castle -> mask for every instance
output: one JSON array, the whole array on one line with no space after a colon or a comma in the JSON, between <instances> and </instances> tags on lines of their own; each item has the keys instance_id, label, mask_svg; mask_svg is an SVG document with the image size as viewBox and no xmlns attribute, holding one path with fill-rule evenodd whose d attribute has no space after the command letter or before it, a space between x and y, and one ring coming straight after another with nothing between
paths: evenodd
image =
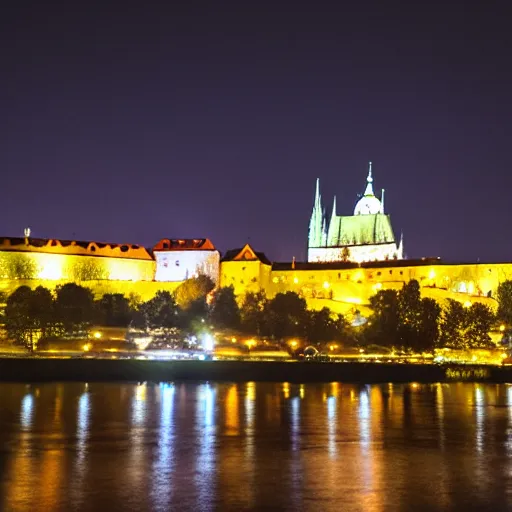
<instances>
[{"instance_id":1,"label":"castle","mask_svg":"<svg viewBox=\"0 0 512 512\"><path fill-rule=\"evenodd\" d=\"M437 258L410 260L403 259L403 241L396 243L389 216L384 213L383 193L380 199L374 195L372 170L370 165L365 193L356 204L353 216L338 216L334 204L330 224L326 225L318 183L309 230L307 262L273 262L249 245L228 251L223 256L208 238L186 239L163 238L150 249L139 245L33 238L28 230L22 238L0 238L0 292L9 293L22 284L34 287L41 285L52 288L71 280L90 287L97 296L108 293L136 294L141 300L147 300L160 290L172 291L185 280L201 273L209 275L217 286L232 286L240 298L247 292L264 292L269 298L280 292L293 291L305 298L310 308L317 309L324 307L349 316L369 316L369 298L380 289L399 289L413 278L420 283L422 294L443 303L447 299L455 299L467 305L477 301L496 308L496 291L500 282L512 278L512 263L446 263Z\"/></svg>"},{"instance_id":2,"label":"castle","mask_svg":"<svg viewBox=\"0 0 512 512\"><path fill-rule=\"evenodd\" d=\"M370 161L366 188L364 194L355 205L354 214L350 216L338 216L336 209L336 195L334 198L331 217L328 227L320 193L319 179L317 178L315 200L309 226L308 249L308 262L356 261L354 262L380 261L403 258L403 237L397 246L391 223L390 216L385 214L384 207L384 189L380 199L376 197L373 188L372 165Z\"/></svg>"}]
</instances>

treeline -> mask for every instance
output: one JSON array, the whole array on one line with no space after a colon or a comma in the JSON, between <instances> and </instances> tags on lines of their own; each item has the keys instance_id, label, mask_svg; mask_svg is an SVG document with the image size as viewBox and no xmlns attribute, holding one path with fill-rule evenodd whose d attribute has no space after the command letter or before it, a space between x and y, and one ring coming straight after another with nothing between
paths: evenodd
<instances>
[{"instance_id":1,"label":"treeline","mask_svg":"<svg viewBox=\"0 0 512 512\"><path fill-rule=\"evenodd\" d=\"M369 300L373 314L360 334L360 343L365 344L374 344L400 350L410 350L414 352L431 352L436 348L469 349L493 347L489 333L498 319L489 307L477 302L467 306L457 301L449 299L446 307L442 309L435 299L421 297L419 282L412 280L400 290L380 290Z\"/></svg>"},{"instance_id":2,"label":"treeline","mask_svg":"<svg viewBox=\"0 0 512 512\"><path fill-rule=\"evenodd\" d=\"M444 309L433 299L421 297L418 281L411 281L400 290L380 290L370 300L371 316L365 324L353 328L344 316L332 312L326 308L319 311L308 310L305 299L293 292L279 293L270 300L262 293L249 293L237 299L231 286L214 290L214 284L206 275L184 281L172 294L161 290L150 301L142 302L135 296L126 297L120 294L106 294L96 301L89 289L70 282L57 288L54 293L42 286L33 290L23 285L7 297L3 322L9 338L32 349L35 339L41 338L85 336L92 325L112 327L133 327L144 330L159 328L177 328L194 333L207 327L235 331L251 336L260 336L279 341L291 338L299 338L322 349L324 344L338 341L346 345L370 346L376 345L404 351L431 352L436 348L445 347L457 349L488 348L492 346L489 333L498 320L512 326L512 281L507 281L501 284L498 290L499 307L497 317L488 306L476 302L468 307L450 299Z\"/></svg>"}]
</instances>

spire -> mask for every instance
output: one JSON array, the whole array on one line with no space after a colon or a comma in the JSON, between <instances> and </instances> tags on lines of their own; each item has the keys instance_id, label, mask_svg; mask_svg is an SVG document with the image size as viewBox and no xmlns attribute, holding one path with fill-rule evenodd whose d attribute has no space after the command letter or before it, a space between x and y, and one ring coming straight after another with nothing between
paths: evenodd
<instances>
[{"instance_id":1,"label":"spire","mask_svg":"<svg viewBox=\"0 0 512 512\"><path fill-rule=\"evenodd\" d=\"M397 253L397 258L400 259L405 259L404 252L403 234L403 230L401 233L400 240Z\"/></svg>"},{"instance_id":2,"label":"spire","mask_svg":"<svg viewBox=\"0 0 512 512\"><path fill-rule=\"evenodd\" d=\"M334 196L333 205L332 213L331 218L331 223L336 216L337 215L336 210L336 196Z\"/></svg>"},{"instance_id":3,"label":"spire","mask_svg":"<svg viewBox=\"0 0 512 512\"><path fill-rule=\"evenodd\" d=\"M319 179L317 178L314 204L310 220L309 228L308 245L309 248L314 247L321 247L322 242L322 238L323 220L324 218L322 210L320 190L319 183Z\"/></svg>"},{"instance_id":4,"label":"spire","mask_svg":"<svg viewBox=\"0 0 512 512\"><path fill-rule=\"evenodd\" d=\"M369 162L369 170L367 178L367 184L366 189L364 195L367 196L374 196L373 186L372 167L372 162Z\"/></svg>"},{"instance_id":5,"label":"spire","mask_svg":"<svg viewBox=\"0 0 512 512\"><path fill-rule=\"evenodd\" d=\"M384 210L384 201L385 189L382 189L381 198L381 212L379 213L383 214L385 213Z\"/></svg>"}]
</instances>

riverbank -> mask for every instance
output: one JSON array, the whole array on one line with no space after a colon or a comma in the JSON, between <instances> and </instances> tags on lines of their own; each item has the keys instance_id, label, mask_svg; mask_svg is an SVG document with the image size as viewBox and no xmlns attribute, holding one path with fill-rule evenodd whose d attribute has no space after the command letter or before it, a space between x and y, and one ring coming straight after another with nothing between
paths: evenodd
<instances>
[{"instance_id":1,"label":"riverbank","mask_svg":"<svg viewBox=\"0 0 512 512\"><path fill-rule=\"evenodd\" d=\"M0 381L24 382L61 381L154 381L229 381L234 382L257 381L292 382L298 383L313 382L353 382L357 383L402 382L416 382L420 383L469 381L480 382L512 383L512 366L409 364L361 363L357 362L345 363L258 362L248 361L169 361L134 360L4 358L0 360Z\"/></svg>"}]
</instances>

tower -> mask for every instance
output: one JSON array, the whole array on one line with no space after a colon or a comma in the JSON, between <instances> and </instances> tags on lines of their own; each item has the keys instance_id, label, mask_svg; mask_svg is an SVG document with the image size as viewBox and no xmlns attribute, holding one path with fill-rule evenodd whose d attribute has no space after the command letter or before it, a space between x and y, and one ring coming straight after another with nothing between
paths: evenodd
<instances>
[{"instance_id":1,"label":"tower","mask_svg":"<svg viewBox=\"0 0 512 512\"><path fill-rule=\"evenodd\" d=\"M317 178L314 204L309 226L308 244L308 248L315 247L321 247L323 240L325 237L325 222L322 208L320 191L319 186L319 179Z\"/></svg>"}]
</instances>

